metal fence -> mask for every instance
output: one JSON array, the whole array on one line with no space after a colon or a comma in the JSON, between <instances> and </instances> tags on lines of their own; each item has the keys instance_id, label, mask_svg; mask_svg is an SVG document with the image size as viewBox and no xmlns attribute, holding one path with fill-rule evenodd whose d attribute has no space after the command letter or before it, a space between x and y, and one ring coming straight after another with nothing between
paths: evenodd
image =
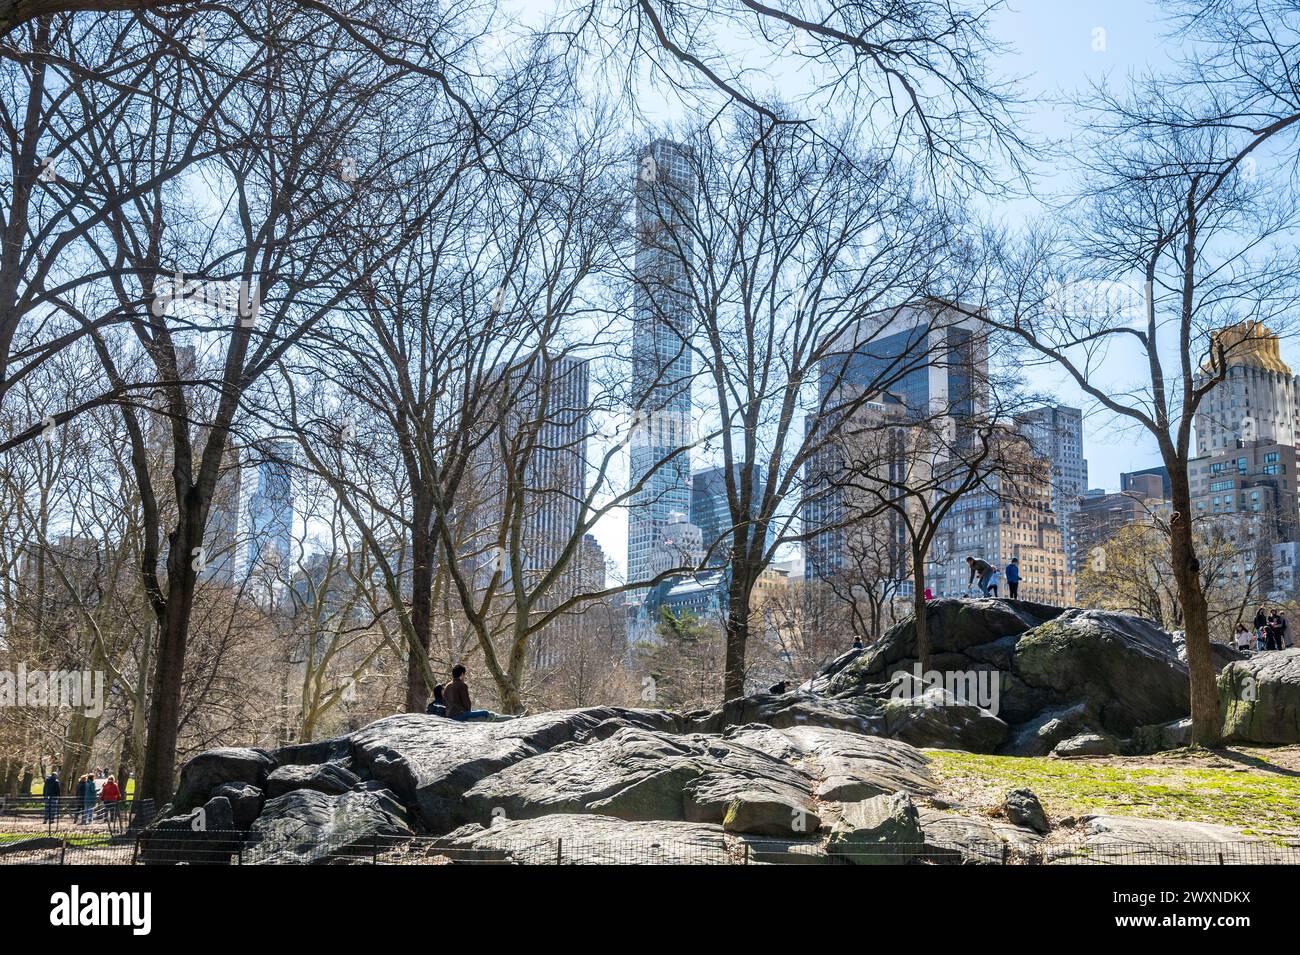
<instances>
[{"instance_id":1,"label":"metal fence","mask_svg":"<svg viewBox=\"0 0 1300 955\"><path fill-rule=\"evenodd\" d=\"M964 842L949 844L881 844L843 848L816 841L765 840L729 835L691 839L638 840L558 838L518 845L485 840L476 845L437 837L387 837L372 835L322 840L305 831L258 839L238 831L193 833L146 830L114 833L0 833L0 864L81 865L254 865L277 864L388 865L502 864L513 865L751 865L811 864L1030 865L1171 865L1300 864L1300 847L1261 840L1195 843L1138 843L1077 840L1028 844Z\"/></svg>"},{"instance_id":2,"label":"metal fence","mask_svg":"<svg viewBox=\"0 0 1300 955\"><path fill-rule=\"evenodd\" d=\"M124 799L111 803L95 802L88 806L79 798L74 796L47 798L40 796L0 796L0 832L57 834L62 833L77 834L98 831L113 832L144 825L151 821L153 816L153 800Z\"/></svg>"}]
</instances>

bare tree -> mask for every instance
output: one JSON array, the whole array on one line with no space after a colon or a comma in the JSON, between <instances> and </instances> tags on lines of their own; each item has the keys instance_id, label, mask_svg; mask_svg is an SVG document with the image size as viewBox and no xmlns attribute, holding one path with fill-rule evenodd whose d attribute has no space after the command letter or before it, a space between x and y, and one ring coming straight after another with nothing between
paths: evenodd
<instances>
[{"instance_id":1,"label":"bare tree","mask_svg":"<svg viewBox=\"0 0 1300 955\"><path fill-rule=\"evenodd\" d=\"M1057 366L1087 395L1119 421L1153 436L1172 483L1171 570L1177 583L1186 632L1195 741L1216 746L1220 733L1215 672L1210 654L1208 607L1193 526L1188 464L1193 452L1191 424L1204 398L1223 381L1235 355L1253 346L1256 335L1216 336L1217 329L1243 322L1281 320L1296 304L1297 261L1281 239L1296 221L1293 203L1263 175L1244 174L1242 145L1225 129L1195 119L1213 106L1190 98L1176 86L1147 81L1125 99L1101 93L1081 170L1086 180L1065 229L1042 230L1015 244L995 237L991 273L998 276L985 318L1008 342ZM1138 379L1116 381L1114 367Z\"/></svg>"},{"instance_id":2,"label":"bare tree","mask_svg":"<svg viewBox=\"0 0 1300 955\"><path fill-rule=\"evenodd\" d=\"M784 545L808 540L822 530L805 505L813 492L804 472L857 410L923 368L952 315L939 311L912 346L862 361L876 343L893 334L891 305L921 298L951 253L947 223L916 197L910 182L885 157L856 149L853 134L845 130L834 148L789 128L741 117L729 131L706 130L689 140L690 188L661 188L654 205L660 222L653 239L679 268L681 277L666 284L653 275L637 275L656 316L698 356L705 433L717 430L718 440L696 442L721 457L730 520L725 541L705 541L706 551L722 550L729 568L726 698L743 695L751 596L757 579Z\"/></svg>"}]
</instances>

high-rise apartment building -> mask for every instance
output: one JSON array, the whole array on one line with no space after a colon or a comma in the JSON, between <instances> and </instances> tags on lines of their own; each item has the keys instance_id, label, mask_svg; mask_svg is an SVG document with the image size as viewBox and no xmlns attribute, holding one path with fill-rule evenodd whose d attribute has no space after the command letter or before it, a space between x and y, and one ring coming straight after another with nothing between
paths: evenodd
<instances>
[{"instance_id":1,"label":"high-rise apartment building","mask_svg":"<svg viewBox=\"0 0 1300 955\"><path fill-rule=\"evenodd\" d=\"M475 500L471 548L484 553L479 570L482 584L498 569L489 552L499 538L503 522L518 519L519 532L505 535L509 546L519 548L527 586L533 587L559 563L579 530L586 490L587 446L590 425L589 372L587 361L571 355L556 357L538 355L527 367L498 370L498 384L503 390L498 406L503 410L502 437L484 442L475 463L477 485L468 495ZM547 610L583 591L583 581L591 577L580 550L567 563L559 578L548 588L535 609ZM503 559L499 567L508 577L511 562Z\"/></svg>"},{"instance_id":2,"label":"high-rise apartment building","mask_svg":"<svg viewBox=\"0 0 1300 955\"><path fill-rule=\"evenodd\" d=\"M1201 401L1194 419L1198 455L1204 456L1234 450L1242 443L1261 442L1295 446L1300 432L1300 380L1280 357L1280 339L1261 323L1250 321L1226 327L1212 334L1211 352L1215 364L1203 367L1197 384L1202 384L1217 370L1226 376ZM1224 367L1216 369L1221 357Z\"/></svg>"},{"instance_id":3,"label":"high-rise apartment building","mask_svg":"<svg viewBox=\"0 0 1300 955\"><path fill-rule=\"evenodd\" d=\"M897 481L910 472L916 480L918 462L909 460L907 431L911 427L940 428L944 419L951 421L950 438L956 440L965 422L986 407L988 354L977 317L940 300L928 300L868 316L841 336L819 368L819 389L825 420L810 416L805 428L835 427L837 438L820 446L805 469L806 492L801 514L805 533L811 535L805 546L805 576L810 579L828 579L853 565L854 536L843 526L860 507L848 498L839 477L845 468L866 466L881 478ZM892 543L882 558L899 568L904 593L910 592L910 579L901 555L908 548L898 521L889 517L862 532L887 535ZM830 421L835 414L847 417L843 422Z\"/></svg>"},{"instance_id":4,"label":"high-rise apartment building","mask_svg":"<svg viewBox=\"0 0 1300 955\"><path fill-rule=\"evenodd\" d=\"M1050 463L1043 459L1031 459L1038 474L1018 475L1014 480L995 474L958 499L942 523L931 550L928 576L936 596L954 596L966 593L970 586L970 570L965 557L982 558L1000 571L999 596L1006 597L1005 566L1017 557L1021 576L1019 598L1067 606L1075 600L1074 574L1070 571L1056 516L1051 506Z\"/></svg>"},{"instance_id":5,"label":"high-rise apartment building","mask_svg":"<svg viewBox=\"0 0 1300 955\"><path fill-rule=\"evenodd\" d=\"M1074 558L1074 518L1079 508L1079 503L1088 487L1087 463L1083 455L1082 410L1062 405L1048 405L1028 410L1019 416L1021 431L1029 442L1034 456L1048 460L1051 464L1051 505L1062 533L1068 568L1073 573L1076 569Z\"/></svg>"},{"instance_id":6,"label":"high-rise apartment building","mask_svg":"<svg viewBox=\"0 0 1300 955\"><path fill-rule=\"evenodd\" d=\"M685 262L693 247L689 228L696 187L689 148L665 139L654 139L639 152L635 188L636 230L633 354L633 430L630 448L630 476L634 485L641 485L632 498L629 509L627 576L629 583L650 579L652 557L671 514L691 513L691 471L689 453L679 450L691 444L693 428L691 390L693 364L689 344L692 325L685 289ZM630 603L644 596L644 590L629 593Z\"/></svg>"},{"instance_id":7,"label":"high-rise apartment building","mask_svg":"<svg viewBox=\"0 0 1300 955\"><path fill-rule=\"evenodd\" d=\"M728 566L733 544L733 525L727 488L725 467L711 467L693 473L692 481L690 521L700 529L708 567ZM765 492L765 476L763 467L754 467L753 472L755 486L750 493L756 509ZM733 467L733 481L739 486L742 471L746 466L740 462ZM770 547L774 538L774 528L768 525L764 547Z\"/></svg>"}]
</instances>

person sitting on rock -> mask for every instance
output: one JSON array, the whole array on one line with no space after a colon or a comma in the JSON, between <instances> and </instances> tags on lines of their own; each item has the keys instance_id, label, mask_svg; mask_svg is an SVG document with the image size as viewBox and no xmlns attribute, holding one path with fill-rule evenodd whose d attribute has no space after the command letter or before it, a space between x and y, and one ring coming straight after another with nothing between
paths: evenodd
<instances>
[{"instance_id":1,"label":"person sitting on rock","mask_svg":"<svg viewBox=\"0 0 1300 955\"><path fill-rule=\"evenodd\" d=\"M452 680L443 686L443 697L447 717L459 721L487 719L491 717L490 711L472 709L470 693L468 686L464 679L466 669L465 665L457 664L451 669Z\"/></svg>"},{"instance_id":2,"label":"person sitting on rock","mask_svg":"<svg viewBox=\"0 0 1300 955\"><path fill-rule=\"evenodd\" d=\"M769 687L768 692L775 695L783 694L787 691L790 681L786 680L781 680Z\"/></svg>"},{"instance_id":3,"label":"person sitting on rock","mask_svg":"<svg viewBox=\"0 0 1300 955\"><path fill-rule=\"evenodd\" d=\"M851 649L855 650L859 650L864 649L864 644L860 635L855 635Z\"/></svg>"},{"instance_id":4,"label":"person sitting on rock","mask_svg":"<svg viewBox=\"0 0 1300 955\"><path fill-rule=\"evenodd\" d=\"M447 716L447 710L443 694L443 684L438 684L433 687L433 698L428 704L426 708L426 714L430 715Z\"/></svg>"},{"instance_id":5,"label":"person sitting on rock","mask_svg":"<svg viewBox=\"0 0 1300 955\"><path fill-rule=\"evenodd\" d=\"M971 571L968 588L978 580L978 585L982 594L987 597L989 593L989 586L995 572L993 566L983 559L971 555L966 557L966 561Z\"/></svg>"}]
</instances>

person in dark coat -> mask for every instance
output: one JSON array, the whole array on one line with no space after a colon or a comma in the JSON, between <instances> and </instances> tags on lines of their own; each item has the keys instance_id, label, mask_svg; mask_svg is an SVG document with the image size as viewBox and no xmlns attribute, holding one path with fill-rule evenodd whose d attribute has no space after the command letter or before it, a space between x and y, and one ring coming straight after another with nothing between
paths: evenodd
<instances>
[{"instance_id":1,"label":"person in dark coat","mask_svg":"<svg viewBox=\"0 0 1300 955\"><path fill-rule=\"evenodd\" d=\"M80 821L87 825L93 821L94 812L98 796L98 792L93 774L87 774L83 777L80 795L81 799L80 806L81 810Z\"/></svg>"},{"instance_id":2,"label":"person in dark coat","mask_svg":"<svg viewBox=\"0 0 1300 955\"><path fill-rule=\"evenodd\" d=\"M1256 638L1256 649L1264 649L1266 644L1268 617L1265 606L1260 606L1258 609L1253 621L1253 627Z\"/></svg>"},{"instance_id":3,"label":"person in dark coat","mask_svg":"<svg viewBox=\"0 0 1300 955\"><path fill-rule=\"evenodd\" d=\"M54 770L45 778L43 790L44 804L44 819L46 824L50 824L56 820L58 812L58 804L61 793L61 785L58 775L58 771Z\"/></svg>"},{"instance_id":4,"label":"person in dark coat","mask_svg":"<svg viewBox=\"0 0 1300 955\"><path fill-rule=\"evenodd\" d=\"M790 681L786 680L782 680L774 684L769 688L768 692L775 695L784 694L787 690Z\"/></svg>"},{"instance_id":5,"label":"person in dark coat","mask_svg":"<svg viewBox=\"0 0 1300 955\"><path fill-rule=\"evenodd\" d=\"M426 708L426 713L430 715L447 716L447 711L443 693L443 684L438 684L433 687L433 698Z\"/></svg>"},{"instance_id":6,"label":"person in dark coat","mask_svg":"<svg viewBox=\"0 0 1300 955\"><path fill-rule=\"evenodd\" d=\"M1010 599L1017 599L1020 580L1020 574L1018 562L1018 557L1013 557L1005 569L1005 576L1008 587Z\"/></svg>"},{"instance_id":7,"label":"person in dark coat","mask_svg":"<svg viewBox=\"0 0 1300 955\"><path fill-rule=\"evenodd\" d=\"M986 561L973 556L966 556L966 561L971 571L968 588L978 580L979 589L984 596L989 596L989 587L996 569Z\"/></svg>"}]
</instances>

